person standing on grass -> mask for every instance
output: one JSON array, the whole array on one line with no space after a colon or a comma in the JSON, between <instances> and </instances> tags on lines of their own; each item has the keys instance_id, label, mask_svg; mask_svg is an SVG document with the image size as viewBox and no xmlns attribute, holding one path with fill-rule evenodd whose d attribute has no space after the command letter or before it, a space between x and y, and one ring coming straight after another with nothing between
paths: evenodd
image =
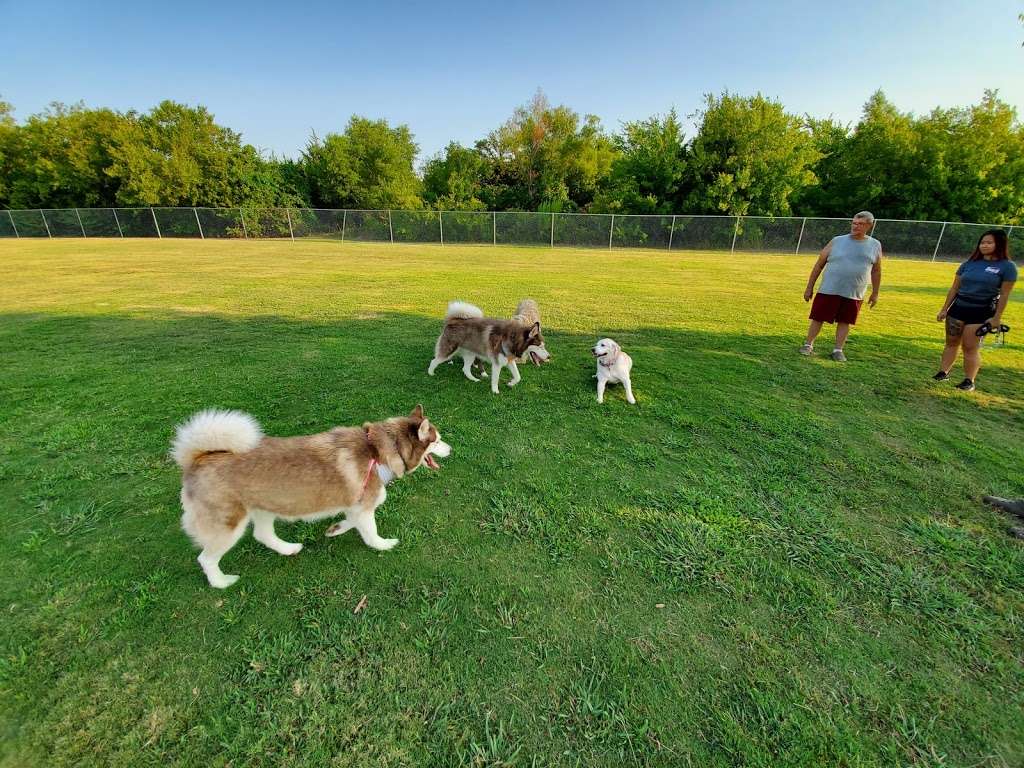
<instances>
[{"instance_id":1,"label":"person standing on grass","mask_svg":"<svg viewBox=\"0 0 1024 768\"><path fill-rule=\"evenodd\" d=\"M871 212L861 211L853 217L849 234L835 237L823 248L811 271L804 295L804 301L811 301L818 275L825 272L811 308L810 324L805 342L799 350L802 355L812 355L814 342L825 322L836 323L836 336L831 358L839 363L847 361L843 349L852 324L856 323L869 277L872 285L872 292L867 303L873 308L877 302L880 288L882 248L880 242L869 235L875 220Z\"/></svg>"},{"instance_id":2,"label":"person standing on grass","mask_svg":"<svg viewBox=\"0 0 1024 768\"><path fill-rule=\"evenodd\" d=\"M961 347L963 352L965 379L955 386L963 391L973 391L981 362L980 353L981 338L976 332L987 321L992 329L998 329L1010 294L1017 277L1017 267L1009 258L1008 237L1004 230L992 229L983 233L969 259L959 266L944 303L936 318L940 322L945 320L945 347L941 356L940 369L933 377L936 381L945 381Z\"/></svg>"}]
</instances>

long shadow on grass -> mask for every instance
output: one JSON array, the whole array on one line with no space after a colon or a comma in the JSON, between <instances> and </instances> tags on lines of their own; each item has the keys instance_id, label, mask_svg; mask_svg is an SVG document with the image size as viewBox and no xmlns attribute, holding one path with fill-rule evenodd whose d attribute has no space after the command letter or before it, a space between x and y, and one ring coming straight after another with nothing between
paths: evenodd
<instances>
[{"instance_id":1,"label":"long shadow on grass","mask_svg":"<svg viewBox=\"0 0 1024 768\"><path fill-rule=\"evenodd\" d=\"M0 317L0 446L4 461L0 500L10 512L2 582L8 613L5 681L31 693L18 704L21 723L39 722L38 738L78 733L90 690L116 691L133 661L120 648L150 649L164 675L201 675L213 702L196 712L190 687L144 682L145 695L108 693L109 734L90 721L92 755L121 749L123 723L153 723L130 702L167 697L198 721L198 763L228 747L240 763L254 758L246 731L303 729L295 744L337 754L348 731L314 719L313 713L376 712L384 730L418 718L428 746L451 759L493 738L484 712L512 710L521 720L505 725L547 764L570 749L589 765L599 756L641 754L638 764L672 763L662 744L713 765L717 751L796 764L807 753L839 763L857 735L879 727L866 713L895 708L932 729L913 737L954 755L974 754L994 726L1011 733L1016 715L980 693L983 686L1019 687L1020 673L1005 645L1020 609L1020 556L968 497L986 490L1002 491L1023 458L1024 428L1012 420L1017 370L988 364L984 380L1003 399L964 396L922 383L938 347L859 333L846 366L795 354L801 328L786 336L641 328L601 330L633 355L636 408L611 389L603 407L595 404L590 335L548 332L555 363L524 368L522 384L495 396L451 365L425 376L440 321L410 314L382 313L336 321L174 314L155 317L12 315ZM233 592L213 594L205 586L177 524L178 473L165 456L174 424L203 406L240 408L255 414L269 434L299 434L404 412L421 401L455 450L441 470L396 483L381 516L382 531L403 541L387 555L372 554L353 537L324 541L324 523L292 526L286 535L308 545L298 558L278 558L247 538L227 558L243 579ZM864 707L830 709L823 726L816 686L824 680ZM976 716L934 722L931 696L942 694ZM329 696L293 718L290 708L309 682ZM888 754L885 734L856 742L866 755ZM961 672L978 657L986 679L976 685ZM172 733L159 747L174 759L184 742ZM548 733L555 752L547 761L535 733ZM364 593L371 607L357 618L351 609ZM140 726L139 745L157 739ZM510 689L528 703L509 705Z\"/></svg>"}]
</instances>

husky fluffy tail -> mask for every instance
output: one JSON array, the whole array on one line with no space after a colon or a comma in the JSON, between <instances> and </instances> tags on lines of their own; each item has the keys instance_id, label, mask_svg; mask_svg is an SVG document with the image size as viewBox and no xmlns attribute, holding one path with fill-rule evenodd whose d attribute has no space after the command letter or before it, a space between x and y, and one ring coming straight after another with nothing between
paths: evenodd
<instances>
[{"instance_id":1,"label":"husky fluffy tail","mask_svg":"<svg viewBox=\"0 0 1024 768\"><path fill-rule=\"evenodd\" d=\"M233 453L243 453L253 449L259 444L263 437L260 426L252 416L239 411L208 409L193 415L189 420L178 426L175 438L171 447L171 456L183 470L191 468L198 457L205 453L216 451L225 451Z\"/></svg>"},{"instance_id":2,"label":"husky fluffy tail","mask_svg":"<svg viewBox=\"0 0 1024 768\"><path fill-rule=\"evenodd\" d=\"M447 320L456 318L460 319L481 318L485 317L482 310L474 305L464 302L456 301L449 302L445 318Z\"/></svg>"}]
</instances>

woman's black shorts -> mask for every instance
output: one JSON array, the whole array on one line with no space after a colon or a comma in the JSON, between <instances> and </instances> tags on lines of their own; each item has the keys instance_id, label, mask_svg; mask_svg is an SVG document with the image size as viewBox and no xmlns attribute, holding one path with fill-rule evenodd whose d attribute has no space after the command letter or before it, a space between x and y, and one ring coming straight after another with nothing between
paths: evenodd
<instances>
[{"instance_id":1,"label":"woman's black shorts","mask_svg":"<svg viewBox=\"0 0 1024 768\"><path fill-rule=\"evenodd\" d=\"M966 325L977 324L982 324L994 315L995 308L994 304L981 305L966 303L959 298L957 298L949 309L947 315L960 321Z\"/></svg>"}]
</instances>

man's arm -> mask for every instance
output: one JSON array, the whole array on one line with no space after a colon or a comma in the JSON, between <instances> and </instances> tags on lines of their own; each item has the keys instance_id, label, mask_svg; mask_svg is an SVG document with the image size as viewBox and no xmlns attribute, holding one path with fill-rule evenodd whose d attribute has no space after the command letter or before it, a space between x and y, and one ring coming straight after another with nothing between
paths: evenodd
<instances>
[{"instance_id":1,"label":"man's arm","mask_svg":"<svg viewBox=\"0 0 1024 768\"><path fill-rule=\"evenodd\" d=\"M827 262L831 249L831 240L821 251L817 260L812 268L804 294L804 300L809 301L813 294L815 284L820 274L823 270Z\"/></svg>"},{"instance_id":2,"label":"man's arm","mask_svg":"<svg viewBox=\"0 0 1024 768\"><path fill-rule=\"evenodd\" d=\"M878 300L882 273L881 269L882 255L881 249L877 258L871 270L871 276L872 292L869 298L869 307L874 307Z\"/></svg>"}]
</instances>

